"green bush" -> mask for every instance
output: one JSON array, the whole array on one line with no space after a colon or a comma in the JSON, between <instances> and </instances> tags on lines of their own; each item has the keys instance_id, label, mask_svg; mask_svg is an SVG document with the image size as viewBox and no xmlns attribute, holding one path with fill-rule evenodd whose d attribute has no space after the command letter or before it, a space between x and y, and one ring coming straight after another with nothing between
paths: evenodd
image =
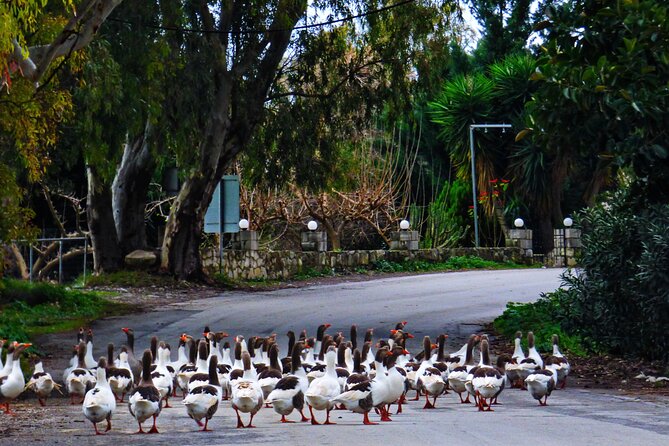
<instances>
[{"instance_id":1,"label":"green bush","mask_svg":"<svg viewBox=\"0 0 669 446\"><path fill-rule=\"evenodd\" d=\"M669 360L669 339L666 335L669 325L669 204L644 205L634 193L624 190L614 193L604 204L588 210L580 218L583 229L583 250L580 262L583 271L579 274L566 274L563 278L567 286L565 305L570 308L570 316L564 320L566 328L581 335L591 348L601 348L616 354L630 355L653 360Z\"/></svg>"}]
</instances>

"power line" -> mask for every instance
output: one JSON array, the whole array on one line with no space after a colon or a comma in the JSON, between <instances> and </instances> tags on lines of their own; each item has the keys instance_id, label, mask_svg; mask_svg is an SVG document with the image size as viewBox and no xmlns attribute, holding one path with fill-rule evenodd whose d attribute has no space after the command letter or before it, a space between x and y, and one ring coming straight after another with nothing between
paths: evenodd
<instances>
[{"instance_id":1,"label":"power line","mask_svg":"<svg viewBox=\"0 0 669 446\"><path fill-rule=\"evenodd\" d=\"M166 31L171 31L187 33L218 34L263 34L267 32L276 32L300 30L325 26L354 20L360 18L380 13L400 7L415 1L413 0L404 0L397 3L374 10L333 20L307 25L302 25L289 28L264 29L260 30L248 29L250 30L228 31L210 30L191 28L186 28L140 23L144 27ZM106 20L136 26L137 22L110 17Z\"/></svg>"}]
</instances>

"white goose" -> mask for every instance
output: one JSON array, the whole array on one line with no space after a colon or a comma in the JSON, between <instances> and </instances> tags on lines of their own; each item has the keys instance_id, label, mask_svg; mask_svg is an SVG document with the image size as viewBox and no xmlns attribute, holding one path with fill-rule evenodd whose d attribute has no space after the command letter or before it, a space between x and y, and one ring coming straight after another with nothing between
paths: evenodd
<instances>
[{"instance_id":1,"label":"white goose","mask_svg":"<svg viewBox=\"0 0 669 446\"><path fill-rule=\"evenodd\" d=\"M59 389L61 386L55 383L50 373L44 371L42 362L40 360L35 364L33 373L25 389L30 389L37 395L40 406L45 406L46 399L49 397L54 388Z\"/></svg>"},{"instance_id":2,"label":"white goose","mask_svg":"<svg viewBox=\"0 0 669 446\"><path fill-rule=\"evenodd\" d=\"M267 399L269 395L274 389L279 380L283 378L278 357L279 355L279 348L275 343L271 343L268 354L269 366L258 374L258 384L262 390L264 399Z\"/></svg>"},{"instance_id":3,"label":"white goose","mask_svg":"<svg viewBox=\"0 0 669 446\"><path fill-rule=\"evenodd\" d=\"M298 410L302 417L301 422L310 421L303 413L304 403L304 396L309 386L308 380L301 363L301 353L304 347L303 342L299 342L293 345L291 356L291 371L289 375L282 378L277 382L273 390L268 396L266 401L271 404L275 412L282 415L281 423L290 423L294 422L286 419L286 416L291 414L294 410Z\"/></svg>"},{"instance_id":4,"label":"white goose","mask_svg":"<svg viewBox=\"0 0 669 446\"><path fill-rule=\"evenodd\" d=\"M12 414L10 407L10 403L20 395L24 391L25 379L20 364L20 357L22 352L33 344L27 343L18 343L14 342L13 348L10 356L8 350L8 356L5 361L10 364L11 369L8 375L0 377L0 404L4 404L5 408L5 414Z\"/></svg>"},{"instance_id":5,"label":"white goose","mask_svg":"<svg viewBox=\"0 0 669 446\"><path fill-rule=\"evenodd\" d=\"M263 392L257 382L257 374L251 362L250 353L246 351L242 353L242 360L244 367L243 376L231 382L232 406L236 413L237 417L237 428L253 428L256 427L252 424L253 418L263 405ZM240 411L244 413L250 413L250 420L248 425L244 426L239 413Z\"/></svg>"},{"instance_id":6,"label":"white goose","mask_svg":"<svg viewBox=\"0 0 669 446\"><path fill-rule=\"evenodd\" d=\"M202 431L211 431L208 428L208 422L217 411L221 400L222 392L218 378L218 357L212 356L209 360L209 380L208 384L203 385L192 388L184 399L183 403L190 418L194 419L199 425L202 425L201 420L205 417L205 422Z\"/></svg>"},{"instance_id":7,"label":"white goose","mask_svg":"<svg viewBox=\"0 0 669 446\"><path fill-rule=\"evenodd\" d=\"M437 346L432 344L429 337L425 336L423 341L424 347L424 355L423 360L416 374L416 387L418 393L424 392L426 400L423 409L434 409L437 397L442 394L445 384L441 376L441 371L433 366L431 358L431 350ZM428 401L430 396L433 398L433 402Z\"/></svg>"},{"instance_id":8,"label":"white goose","mask_svg":"<svg viewBox=\"0 0 669 446\"><path fill-rule=\"evenodd\" d=\"M522 360L515 369L517 369L519 378L523 388L525 388L525 379L532 373L543 368L543 361L535 347L535 339L532 332L528 332L527 338L528 342L528 354L526 358Z\"/></svg>"},{"instance_id":9,"label":"white goose","mask_svg":"<svg viewBox=\"0 0 669 446\"><path fill-rule=\"evenodd\" d=\"M92 369L97 366L97 362L94 358L93 353L93 332L91 328L89 328L86 334L85 341L86 339L86 347L85 364L87 369Z\"/></svg>"},{"instance_id":10,"label":"white goose","mask_svg":"<svg viewBox=\"0 0 669 446\"><path fill-rule=\"evenodd\" d=\"M161 396L161 398L165 403L164 408L172 408L169 404L169 398L172 394L173 390L173 379L171 374L167 367L169 359L169 350L165 346L165 342L160 342L157 352L158 358L155 369L151 375L153 384L158 390Z\"/></svg>"},{"instance_id":11,"label":"white goose","mask_svg":"<svg viewBox=\"0 0 669 446\"><path fill-rule=\"evenodd\" d=\"M96 375L96 383L95 387L87 392L84 399L82 407L83 412L86 418L93 423L96 435L101 435L97 427L97 423L107 420L107 425L105 432L110 431L112 426L111 421L112 415L116 407L116 399L107 381L106 372L107 362L105 358L101 358L97 364Z\"/></svg>"},{"instance_id":12,"label":"white goose","mask_svg":"<svg viewBox=\"0 0 669 446\"><path fill-rule=\"evenodd\" d=\"M521 346L522 332L517 331L515 335L514 344L514 351L511 358L512 362L506 365L506 375L513 387L519 388L523 387L523 376L521 376L521 371L525 366L523 362L526 358Z\"/></svg>"},{"instance_id":13,"label":"white goose","mask_svg":"<svg viewBox=\"0 0 669 446\"><path fill-rule=\"evenodd\" d=\"M138 386L134 389L130 395L128 405L130 413L137 421L139 426L138 433L145 433L142 428L142 423L153 416L153 426L147 433L159 433L156 424L156 420L161 411L161 396L159 391L153 384L151 373L151 368L152 356L150 350L146 350L143 355L141 364L142 366L141 380Z\"/></svg>"},{"instance_id":14,"label":"white goose","mask_svg":"<svg viewBox=\"0 0 669 446\"><path fill-rule=\"evenodd\" d=\"M315 379L311 382L307 391L305 394L305 398L309 406L311 417L311 424L316 425L321 424L314 418L313 409L326 411L326 421L322 424L336 424L329 421L329 416L330 412L334 406L333 400L340 394L340 386L335 368L336 358L336 353L334 347L330 346L325 356L326 364L325 374L321 377Z\"/></svg>"}]
</instances>

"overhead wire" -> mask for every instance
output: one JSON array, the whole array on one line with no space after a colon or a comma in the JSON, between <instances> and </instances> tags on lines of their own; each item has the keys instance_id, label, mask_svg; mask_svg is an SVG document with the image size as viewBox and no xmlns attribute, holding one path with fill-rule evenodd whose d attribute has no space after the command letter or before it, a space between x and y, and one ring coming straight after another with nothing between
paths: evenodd
<instances>
[{"instance_id":1,"label":"overhead wire","mask_svg":"<svg viewBox=\"0 0 669 446\"><path fill-rule=\"evenodd\" d=\"M391 10L413 2L416 0L403 0L397 3L373 10L362 13L317 23L297 26L289 28L278 28L252 29L232 31L212 30L193 28L186 28L180 27L140 23L144 27L160 30L188 33L215 34L263 34L269 32L277 32L301 30L326 26L338 23L346 22ZM131 25L137 25L137 22L111 17L106 18L109 21Z\"/></svg>"}]
</instances>

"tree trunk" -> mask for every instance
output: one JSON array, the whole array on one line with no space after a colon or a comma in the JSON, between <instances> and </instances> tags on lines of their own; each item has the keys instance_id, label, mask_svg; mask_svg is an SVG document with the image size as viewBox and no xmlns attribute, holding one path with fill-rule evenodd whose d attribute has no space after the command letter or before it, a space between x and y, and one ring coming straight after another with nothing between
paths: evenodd
<instances>
[{"instance_id":1,"label":"tree trunk","mask_svg":"<svg viewBox=\"0 0 669 446\"><path fill-rule=\"evenodd\" d=\"M93 249L94 269L96 273L117 271L123 266L123 256L118 241L113 215L111 189L102 180L93 166L87 165L88 186L87 209L87 218Z\"/></svg>"},{"instance_id":2,"label":"tree trunk","mask_svg":"<svg viewBox=\"0 0 669 446\"><path fill-rule=\"evenodd\" d=\"M138 249L147 249L147 244L145 218L145 210L149 185L156 167L156 161L149 148L150 125L148 122L144 132L125 144L122 160L112 185L112 205L116 231L121 250L124 255Z\"/></svg>"}]
</instances>

